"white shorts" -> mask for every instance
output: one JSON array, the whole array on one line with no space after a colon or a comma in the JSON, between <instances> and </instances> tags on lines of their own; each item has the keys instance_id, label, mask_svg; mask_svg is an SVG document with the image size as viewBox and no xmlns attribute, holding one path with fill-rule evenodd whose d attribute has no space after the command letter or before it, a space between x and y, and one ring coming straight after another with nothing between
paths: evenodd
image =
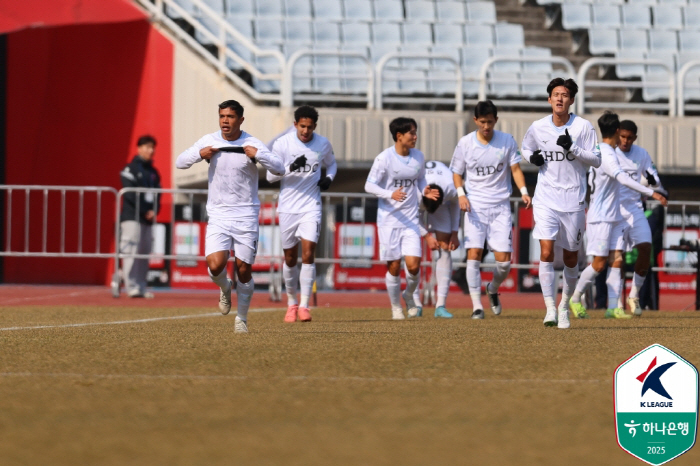
<instances>
[{"instance_id":1,"label":"white shorts","mask_svg":"<svg viewBox=\"0 0 700 466\"><path fill-rule=\"evenodd\" d=\"M630 215L623 219L628 226L625 236L625 243L630 249L642 243L652 243L652 236L648 221L644 213L641 209L637 208L632 211Z\"/></svg>"},{"instance_id":2,"label":"white shorts","mask_svg":"<svg viewBox=\"0 0 700 466\"><path fill-rule=\"evenodd\" d=\"M380 250L380 260L385 261L391 261L400 259L406 256L422 257L422 249L420 233L418 227L410 227L378 227L378 231Z\"/></svg>"},{"instance_id":3,"label":"white shorts","mask_svg":"<svg viewBox=\"0 0 700 466\"><path fill-rule=\"evenodd\" d=\"M254 263L257 250L259 230L259 224L257 219L253 220L249 219L242 220L228 219L218 219L210 218L206 229L205 250L206 256L219 251L225 251L234 250L234 256L248 264Z\"/></svg>"},{"instance_id":4,"label":"white shorts","mask_svg":"<svg viewBox=\"0 0 700 466\"><path fill-rule=\"evenodd\" d=\"M298 214L288 213L279 213L279 223L283 249L290 249L297 245L301 239L317 243L320 235L321 217L321 210L315 210L313 211Z\"/></svg>"},{"instance_id":5,"label":"white shorts","mask_svg":"<svg viewBox=\"0 0 700 466\"><path fill-rule=\"evenodd\" d=\"M486 240L490 249L497 252L512 252L512 219L509 201L494 206L474 208L473 205L470 212L465 212L464 223L464 246L468 249L474 248L479 249L483 249Z\"/></svg>"},{"instance_id":6,"label":"white shorts","mask_svg":"<svg viewBox=\"0 0 700 466\"><path fill-rule=\"evenodd\" d=\"M531 236L536 239L553 240L561 247L566 250L573 251L578 251L582 243L583 236L585 229L585 211L583 210L572 212L561 212L542 205L533 205L533 214L535 226Z\"/></svg>"},{"instance_id":7,"label":"white shorts","mask_svg":"<svg viewBox=\"0 0 700 466\"><path fill-rule=\"evenodd\" d=\"M620 220L616 222L602 222L588 223L586 231L587 241L586 254L598 257L607 257L611 251L620 250L624 250L624 237L628 226L624 220Z\"/></svg>"},{"instance_id":8,"label":"white shorts","mask_svg":"<svg viewBox=\"0 0 700 466\"><path fill-rule=\"evenodd\" d=\"M427 231L435 232L452 233L452 221L450 212L448 208L443 208L442 206L433 213L427 213Z\"/></svg>"}]
</instances>

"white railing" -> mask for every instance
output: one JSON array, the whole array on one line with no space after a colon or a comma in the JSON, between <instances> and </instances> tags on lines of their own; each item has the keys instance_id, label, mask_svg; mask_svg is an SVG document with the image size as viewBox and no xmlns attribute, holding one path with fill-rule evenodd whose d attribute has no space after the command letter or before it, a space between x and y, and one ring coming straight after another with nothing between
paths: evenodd
<instances>
[{"instance_id":1,"label":"white railing","mask_svg":"<svg viewBox=\"0 0 700 466\"><path fill-rule=\"evenodd\" d=\"M685 116L686 105L685 100L685 91L686 87L685 80L687 74L692 69L700 67L700 60L693 60L684 64L679 71L677 76L678 98L678 105L677 110L678 116ZM700 110L700 106L695 105L687 107L694 110ZM696 83L696 88L700 83Z\"/></svg>"}]
</instances>

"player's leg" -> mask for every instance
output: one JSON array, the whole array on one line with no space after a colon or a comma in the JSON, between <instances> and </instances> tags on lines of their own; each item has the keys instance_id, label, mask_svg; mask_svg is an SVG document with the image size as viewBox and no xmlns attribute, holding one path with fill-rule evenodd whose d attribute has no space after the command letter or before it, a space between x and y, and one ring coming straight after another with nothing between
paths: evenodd
<instances>
[{"instance_id":1,"label":"player's leg","mask_svg":"<svg viewBox=\"0 0 700 466\"><path fill-rule=\"evenodd\" d=\"M243 220L235 222L233 228L233 246L236 262L238 281L236 289L237 297L237 313L234 332L239 333L248 333L247 320L247 316L254 291L254 280L252 276L252 269L257 251L259 230L258 229L259 225L257 219L252 220Z\"/></svg>"},{"instance_id":2,"label":"player's leg","mask_svg":"<svg viewBox=\"0 0 700 466\"><path fill-rule=\"evenodd\" d=\"M492 312L496 315L500 314L502 310L498 293L499 286L506 278L510 270L511 263L512 241L512 220L509 202L493 208L492 215L492 220L489 224L488 233L488 242L490 249L494 250L496 265L493 275L492 281L486 285L486 291L490 304Z\"/></svg>"},{"instance_id":3,"label":"player's leg","mask_svg":"<svg viewBox=\"0 0 700 466\"><path fill-rule=\"evenodd\" d=\"M302 264L300 274L300 285L301 297L298 311L300 320L306 322L312 320L309 308L309 302L316 277L315 254L315 249L320 234L321 214L320 210L304 214L297 233L301 237L302 253Z\"/></svg>"},{"instance_id":4,"label":"player's leg","mask_svg":"<svg viewBox=\"0 0 700 466\"><path fill-rule=\"evenodd\" d=\"M437 252L438 256L435 270L437 286L437 295L435 313L435 317L444 318L451 318L454 316L446 310L446 300L448 295L452 272L452 257L449 248L449 244L451 236L449 232L438 231L434 233L440 247Z\"/></svg>"},{"instance_id":5,"label":"player's leg","mask_svg":"<svg viewBox=\"0 0 700 466\"><path fill-rule=\"evenodd\" d=\"M472 210L464 214L464 245L467 250L467 264L466 271L468 288L473 308L472 319L481 319L484 317L481 299L481 275L480 268L484 245L488 229L488 210L483 210L475 209L472 205Z\"/></svg>"},{"instance_id":6,"label":"player's leg","mask_svg":"<svg viewBox=\"0 0 700 466\"><path fill-rule=\"evenodd\" d=\"M209 276L212 280L220 289L219 310L225 315L229 313L231 308L231 301L232 281L227 277L226 266L229 256L229 251L232 245L232 238L231 233L226 227L225 222L211 219L207 226L205 242L205 253Z\"/></svg>"},{"instance_id":7,"label":"player's leg","mask_svg":"<svg viewBox=\"0 0 700 466\"><path fill-rule=\"evenodd\" d=\"M406 228L401 231L400 243L401 245L401 252L404 258L407 270L406 277L406 289L402 295L407 307L407 315L410 317L418 317L419 309L413 298L413 294L418 286L420 278L420 267L422 252L422 241L418 229Z\"/></svg>"},{"instance_id":8,"label":"player's leg","mask_svg":"<svg viewBox=\"0 0 700 466\"><path fill-rule=\"evenodd\" d=\"M569 317L569 305L570 299L575 289L579 274L578 259L578 251L582 243L582 240L585 229L585 211L581 211L562 214L563 231L560 232L560 239L563 250L563 260L564 264L563 277L562 297L558 307L558 327L563 329L570 328Z\"/></svg>"},{"instance_id":9,"label":"player's leg","mask_svg":"<svg viewBox=\"0 0 700 466\"><path fill-rule=\"evenodd\" d=\"M378 227L378 232L380 248L380 260L387 262L387 272L385 276L385 282L391 305L392 313L393 320L403 320L405 318L401 304L401 283L400 279L401 257L401 252L399 240L400 236L400 229L389 227Z\"/></svg>"},{"instance_id":10,"label":"player's leg","mask_svg":"<svg viewBox=\"0 0 700 466\"><path fill-rule=\"evenodd\" d=\"M587 223L586 236L587 234L587 255L593 256L593 261L583 270L572 295L569 304L572 312L576 318L587 318L589 317L584 306L581 303L581 297L595 280L599 273L604 269L610 253L611 236L613 233L613 224L606 222Z\"/></svg>"},{"instance_id":11,"label":"player's leg","mask_svg":"<svg viewBox=\"0 0 700 466\"><path fill-rule=\"evenodd\" d=\"M633 316L625 313L623 309L618 304L618 300L621 293L621 288L622 284L621 277L623 265L623 252L620 250L613 250L610 255L610 265L606 282L608 295L608 303L605 318L628 319Z\"/></svg>"},{"instance_id":12,"label":"player's leg","mask_svg":"<svg viewBox=\"0 0 700 466\"><path fill-rule=\"evenodd\" d=\"M533 215L535 222L535 226L532 233L532 237L539 240L541 252L540 256L539 273L539 278L546 309L546 315L544 321L544 326L553 326L557 325L557 310L555 301L556 293L554 288L555 274L553 262L554 260L554 242L558 235L561 227L557 212L543 206L537 204L533 206Z\"/></svg>"},{"instance_id":13,"label":"player's leg","mask_svg":"<svg viewBox=\"0 0 700 466\"><path fill-rule=\"evenodd\" d=\"M638 253L632 284L627 301L630 308L634 315L641 315L642 311L639 301L639 291L643 284L650 265L651 253L651 243L652 239L651 232L648 221L641 209L636 209L631 218L632 223L629 232L630 243L637 249Z\"/></svg>"},{"instance_id":14,"label":"player's leg","mask_svg":"<svg viewBox=\"0 0 700 466\"><path fill-rule=\"evenodd\" d=\"M297 285L299 281L299 270L297 266L298 258L298 246L299 240L296 235L298 224L299 216L294 214L281 213L279 217L281 241L284 254L284 260L282 273L288 300L288 308L283 322L291 323L296 322L298 310L297 293Z\"/></svg>"},{"instance_id":15,"label":"player's leg","mask_svg":"<svg viewBox=\"0 0 700 466\"><path fill-rule=\"evenodd\" d=\"M120 244L120 253L127 255L132 255L137 253L138 249L138 244L140 236L140 226L139 221L121 221ZM135 260L133 257L124 257L122 260L122 274L126 291L129 297L138 297L140 293L136 275Z\"/></svg>"}]
</instances>

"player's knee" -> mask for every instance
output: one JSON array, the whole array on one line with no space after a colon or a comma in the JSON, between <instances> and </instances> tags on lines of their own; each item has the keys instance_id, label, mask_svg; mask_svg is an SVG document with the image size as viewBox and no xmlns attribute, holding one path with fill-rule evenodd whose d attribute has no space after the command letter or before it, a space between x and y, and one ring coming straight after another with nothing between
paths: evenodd
<instances>
[{"instance_id":1,"label":"player's knee","mask_svg":"<svg viewBox=\"0 0 700 466\"><path fill-rule=\"evenodd\" d=\"M216 276L220 274L224 269L226 265L226 260L220 259L222 258L209 256L206 260L208 268L209 268L212 274Z\"/></svg>"},{"instance_id":2,"label":"player's knee","mask_svg":"<svg viewBox=\"0 0 700 466\"><path fill-rule=\"evenodd\" d=\"M649 243L642 243L635 246L638 251L640 259L643 255L649 255L651 251L651 244Z\"/></svg>"},{"instance_id":3,"label":"player's knee","mask_svg":"<svg viewBox=\"0 0 700 466\"><path fill-rule=\"evenodd\" d=\"M304 251L302 254L302 263L307 264L313 264L314 262L314 255L313 251Z\"/></svg>"},{"instance_id":4,"label":"player's knee","mask_svg":"<svg viewBox=\"0 0 700 466\"><path fill-rule=\"evenodd\" d=\"M238 278L241 283L248 283L252 278L252 269L250 265L244 262L237 265L237 272Z\"/></svg>"}]
</instances>

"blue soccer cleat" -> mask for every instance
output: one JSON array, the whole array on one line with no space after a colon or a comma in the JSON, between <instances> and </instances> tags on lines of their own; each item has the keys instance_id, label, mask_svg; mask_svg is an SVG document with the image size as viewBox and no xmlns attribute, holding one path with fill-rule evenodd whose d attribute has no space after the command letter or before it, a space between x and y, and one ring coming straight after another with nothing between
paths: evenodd
<instances>
[{"instance_id":1,"label":"blue soccer cleat","mask_svg":"<svg viewBox=\"0 0 700 466\"><path fill-rule=\"evenodd\" d=\"M435 309L434 317L437 318L446 318L448 319L453 317L453 315L447 311L445 307L444 306L440 306Z\"/></svg>"}]
</instances>

